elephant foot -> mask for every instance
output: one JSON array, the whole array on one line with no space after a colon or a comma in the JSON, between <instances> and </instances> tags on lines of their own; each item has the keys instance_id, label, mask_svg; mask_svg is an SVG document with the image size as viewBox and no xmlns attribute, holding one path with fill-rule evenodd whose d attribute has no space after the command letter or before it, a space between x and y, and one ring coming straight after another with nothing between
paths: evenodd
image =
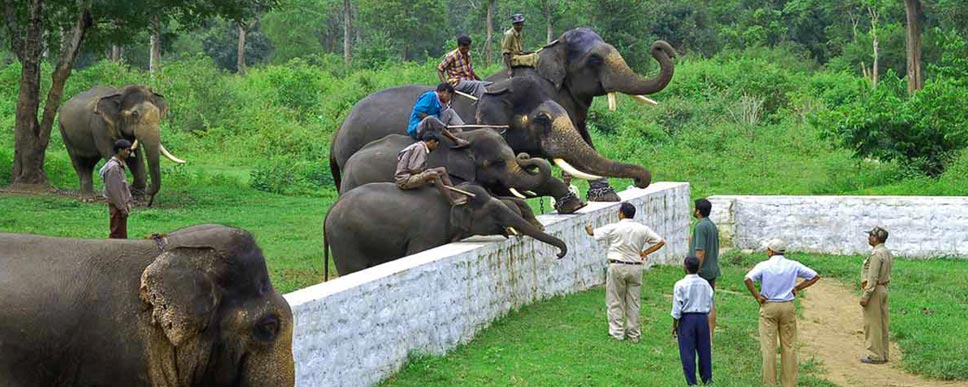
<instances>
[{"instance_id":1,"label":"elephant foot","mask_svg":"<svg viewBox=\"0 0 968 387\"><path fill-rule=\"evenodd\" d=\"M98 197L94 195L93 191L88 193L81 193L79 199L81 202L88 203L92 203L97 201Z\"/></svg>"},{"instance_id":2,"label":"elephant foot","mask_svg":"<svg viewBox=\"0 0 968 387\"><path fill-rule=\"evenodd\" d=\"M618 202L622 200L617 194L614 189L610 186L606 185L606 186L594 188L589 188L587 192L587 197L589 201L602 202Z\"/></svg>"},{"instance_id":3,"label":"elephant foot","mask_svg":"<svg viewBox=\"0 0 968 387\"><path fill-rule=\"evenodd\" d=\"M575 193L571 192L559 199L556 199L554 207L559 214L570 214L575 212L579 209L587 206L587 203L582 201Z\"/></svg>"}]
</instances>

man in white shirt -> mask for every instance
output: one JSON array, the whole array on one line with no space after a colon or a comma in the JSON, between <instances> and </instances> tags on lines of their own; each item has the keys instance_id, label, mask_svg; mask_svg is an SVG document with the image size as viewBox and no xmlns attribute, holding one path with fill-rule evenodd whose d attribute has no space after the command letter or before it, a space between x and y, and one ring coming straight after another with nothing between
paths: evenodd
<instances>
[{"instance_id":1,"label":"man in white shirt","mask_svg":"<svg viewBox=\"0 0 968 387\"><path fill-rule=\"evenodd\" d=\"M700 264L699 257L689 256L684 261L684 268L687 275L676 283L674 287L672 310L673 323L672 334L678 338L680 357L687 385L696 385L696 358L698 354L700 376L703 384L712 384L711 340L709 332L708 315L712 309L713 301L713 290L708 281L699 276Z\"/></svg>"},{"instance_id":2,"label":"man in white shirt","mask_svg":"<svg viewBox=\"0 0 968 387\"><path fill-rule=\"evenodd\" d=\"M607 241L609 245L607 255L609 264L606 280L606 302L610 336L617 340L627 339L636 344L640 338L640 300L642 271L645 258L665 245L665 241L650 228L633 220L636 210L632 204L622 202L618 215L620 221L593 230L590 223L585 225L586 232L598 241ZM627 320L627 328L623 328L623 320ZM643 251L647 244L652 245Z\"/></svg>"},{"instance_id":3,"label":"man in white shirt","mask_svg":"<svg viewBox=\"0 0 968 387\"><path fill-rule=\"evenodd\" d=\"M776 386L776 347L778 334L781 347L781 361L782 367L781 382L783 387L793 387L797 386L798 363L796 349L797 324L793 300L798 292L816 283L821 278L815 271L796 261L787 259L783 256L787 244L779 239L772 239L767 245L768 260L759 263L745 275L745 284L750 292L760 305L759 316L759 329L762 358L762 385ZM761 282L761 289L757 292L753 281ZM797 285L797 278L806 280Z\"/></svg>"}]
</instances>

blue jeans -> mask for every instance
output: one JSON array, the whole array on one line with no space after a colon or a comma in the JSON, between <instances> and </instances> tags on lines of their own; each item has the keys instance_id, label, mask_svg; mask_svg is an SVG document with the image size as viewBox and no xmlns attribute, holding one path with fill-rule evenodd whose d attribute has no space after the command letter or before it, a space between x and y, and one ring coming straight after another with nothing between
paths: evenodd
<instances>
[{"instance_id":1,"label":"blue jeans","mask_svg":"<svg viewBox=\"0 0 968 387\"><path fill-rule=\"evenodd\" d=\"M678 339L680 356L687 385L696 385L696 355L698 354L700 376L703 383L708 384L712 382L712 370L711 345L707 314L699 313L686 313L681 316L678 326Z\"/></svg>"}]
</instances>

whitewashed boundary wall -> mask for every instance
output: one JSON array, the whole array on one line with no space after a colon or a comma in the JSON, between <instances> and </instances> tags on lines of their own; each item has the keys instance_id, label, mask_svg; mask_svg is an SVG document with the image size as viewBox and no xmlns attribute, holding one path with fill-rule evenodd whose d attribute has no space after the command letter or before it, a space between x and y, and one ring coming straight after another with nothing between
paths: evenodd
<instances>
[{"instance_id":1,"label":"whitewashed boundary wall","mask_svg":"<svg viewBox=\"0 0 968 387\"><path fill-rule=\"evenodd\" d=\"M761 247L761 242L773 238L781 238L788 242L790 249L795 251L836 254L866 254L871 251L864 233L877 224L891 232L887 244L895 255L921 258L946 256L968 258L968 197L863 196L714 196L709 198L714 208L709 218L719 227L722 245L742 249L756 249Z\"/></svg>"},{"instance_id":2,"label":"whitewashed boundary wall","mask_svg":"<svg viewBox=\"0 0 968 387\"><path fill-rule=\"evenodd\" d=\"M297 386L370 386L389 376L405 364L408 354L441 354L471 340L477 332L512 310L539 300L585 290L604 283L606 264L604 247L585 234L583 227L587 221L597 227L617 220L618 203L591 203L575 215L539 215L548 232L565 241L569 250L567 256L558 261L555 248L527 237L504 240L500 237L476 238L443 246L284 295L294 313L294 351ZM675 262L686 254L691 203L688 183L655 183L646 189L631 189L620 193L622 199L634 204L638 210L635 219L649 226L666 239L668 245L654 255L653 263Z\"/></svg>"}]
</instances>

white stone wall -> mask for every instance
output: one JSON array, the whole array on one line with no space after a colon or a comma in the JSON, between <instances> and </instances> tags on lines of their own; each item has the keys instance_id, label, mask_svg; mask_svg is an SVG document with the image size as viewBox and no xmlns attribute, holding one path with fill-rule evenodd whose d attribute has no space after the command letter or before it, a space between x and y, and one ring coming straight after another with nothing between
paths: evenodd
<instances>
[{"instance_id":1,"label":"white stone wall","mask_svg":"<svg viewBox=\"0 0 968 387\"><path fill-rule=\"evenodd\" d=\"M549 297L582 291L603 283L606 266L604 248L585 234L583 226L587 221L597 227L617 220L618 203L592 203L574 215L539 215L549 233L567 242L569 252L562 260L556 259L554 247L529 238L479 237L443 246L285 295L294 313L294 352L297 386L370 386L389 376L403 366L409 353L441 354L471 340L476 333L511 310ZM654 263L674 262L686 255L691 203L688 183L655 183L646 189L630 189L619 194L638 208L636 219L649 226L666 239L668 245L654 255Z\"/></svg>"},{"instance_id":2,"label":"white stone wall","mask_svg":"<svg viewBox=\"0 0 968 387\"><path fill-rule=\"evenodd\" d=\"M714 207L710 217L720 230L722 245L743 249L759 249L763 241L777 237L786 240L793 251L838 254L866 254L870 251L865 232L877 224L891 232L886 245L897 255L911 257L937 257L941 256L968 257L968 197L838 196L714 196L709 198Z\"/></svg>"}]
</instances>

